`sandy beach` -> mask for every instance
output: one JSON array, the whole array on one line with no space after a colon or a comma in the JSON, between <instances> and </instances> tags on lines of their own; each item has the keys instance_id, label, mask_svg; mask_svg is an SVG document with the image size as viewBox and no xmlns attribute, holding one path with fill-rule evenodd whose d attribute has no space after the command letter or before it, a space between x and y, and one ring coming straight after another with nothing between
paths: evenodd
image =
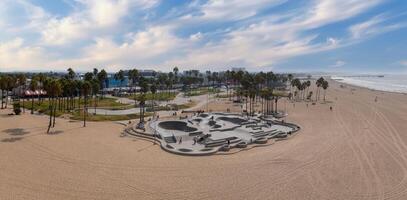
<instances>
[{"instance_id":1,"label":"sandy beach","mask_svg":"<svg viewBox=\"0 0 407 200\"><path fill-rule=\"evenodd\" d=\"M124 126L111 122L89 122L87 128L82 128L82 123L59 119L53 134L46 135L47 116L30 115L28 111L20 116L8 116L9 110L0 110L0 199L166 199L407 199L407 95L369 90L351 86L340 88L339 83L331 82L327 94L328 103L305 106L305 102L289 103L280 100L281 109L286 106L289 114L286 120L300 125L302 129L295 137L264 147L251 149L233 154L198 157L179 156L165 152L158 145L139 139L120 136ZM216 101L214 101L210 109L216 109ZM379 102L374 102L377 95ZM333 111L328 110L333 105Z\"/></svg>"}]
</instances>

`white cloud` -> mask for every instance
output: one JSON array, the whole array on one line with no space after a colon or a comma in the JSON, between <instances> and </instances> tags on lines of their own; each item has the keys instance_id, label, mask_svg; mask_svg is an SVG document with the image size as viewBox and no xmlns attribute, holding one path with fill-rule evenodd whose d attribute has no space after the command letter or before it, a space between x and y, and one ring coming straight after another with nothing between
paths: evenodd
<instances>
[{"instance_id":1,"label":"white cloud","mask_svg":"<svg viewBox=\"0 0 407 200\"><path fill-rule=\"evenodd\" d=\"M342 60L337 60L334 65L333 65L330 67L337 68L341 67L347 64L346 63L346 62Z\"/></svg>"},{"instance_id":2,"label":"white cloud","mask_svg":"<svg viewBox=\"0 0 407 200\"><path fill-rule=\"evenodd\" d=\"M263 16L259 15L263 9L278 5L286 0L260 0L256 1L240 0L210 0L203 4L196 0L188 6L194 7L194 11L180 14L176 17L153 21L143 17L137 19L146 23L134 29L129 28L128 19L134 11L149 15L150 10L160 1L156 0L74 0L75 7L72 12L63 17L52 15L41 8L28 3L24 0L18 0L27 10L29 18L26 23L30 30L41 36L32 42L21 37L11 41L0 43L0 67L5 68L35 66L51 66L62 71L68 66L83 70L95 67L105 67L110 70L129 67L155 66L154 69L177 65L184 68L215 67L243 66L247 67L272 66L279 62L292 57L334 49L362 40L366 37L384 32L380 28L390 31L402 27L398 24L383 26L387 18L378 16L349 28L350 36L346 37L320 35L314 31L318 28L357 16L384 0L318 0L308 1L305 7L283 13L273 13ZM73 48L77 54L68 56L54 52L53 48ZM233 26L226 25L218 29L205 32L207 25L233 22ZM189 29L189 24L203 28L180 36L179 33ZM338 60L333 66L338 67L345 65L345 61ZM0 27L10 23L0 18Z\"/></svg>"},{"instance_id":3,"label":"white cloud","mask_svg":"<svg viewBox=\"0 0 407 200\"><path fill-rule=\"evenodd\" d=\"M354 25L349 28L349 32L350 32L353 39L367 38L368 37L379 34L387 32L405 27L407 24L398 23L390 25L384 24L388 19L390 17L388 17L384 15L378 15L368 20Z\"/></svg>"},{"instance_id":4,"label":"white cloud","mask_svg":"<svg viewBox=\"0 0 407 200\"><path fill-rule=\"evenodd\" d=\"M46 65L46 60L45 53L44 49L40 47L36 47L24 46L24 39L20 38L16 38L5 43L0 43L0 70L8 71L17 70L23 70L28 67L33 68Z\"/></svg>"},{"instance_id":5,"label":"white cloud","mask_svg":"<svg viewBox=\"0 0 407 200\"><path fill-rule=\"evenodd\" d=\"M253 16L257 14L259 10L269 7L277 5L286 1L284 0L258 0L254 1L246 0L209 0L206 4L202 5L200 11L202 14L201 18L205 19L230 20L237 20L247 18Z\"/></svg>"},{"instance_id":6,"label":"white cloud","mask_svg":"<svg viewBox=\"0 0 407 200\"><path fill-rule=\"evenodd\" d=\"M141 10L150 8L158 2L157 0L83 0L75 0L85 8L78 10L67 16L62 18L54 18L48 21L47 25L42 32L42 37L44 42L49 45L63 45L76 40L93 37L97 34L106 30L118 28L121 25L120 20L130 13L131 9L141 9Z\"/></svg>"}]
</instances>

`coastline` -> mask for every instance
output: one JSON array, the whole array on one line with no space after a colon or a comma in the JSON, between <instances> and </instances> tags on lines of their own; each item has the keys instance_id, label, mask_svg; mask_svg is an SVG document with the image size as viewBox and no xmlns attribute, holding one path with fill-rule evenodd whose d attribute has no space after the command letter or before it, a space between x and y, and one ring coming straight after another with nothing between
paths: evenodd
<instances>
[{"instance_id":1,"label":"coastline","mask_svg":"<svg viewBox=\"0 0 407 200\"><path fill-rule=\"evenodd\" d=\"M329 79L337 82L342 84L356 87L368 89L374 91L379 91L393 93L407 94L407 91L394 91L383 89L379 89L372 87L368 86L364 86L356 84L338 80L331 77ZM338 78L343 78L341 77L335 77Z\"/></svg>"},{"instance_id":2,"label":"coastline","mask_svg":"<svg viewBox=\"0 0 407 200\"><path fill-rule=\"evenodd\" d=\"M330 78L331 79L327 79L333 82L337 82L336 83L344 85L349 87L353 87L359 89L364 89L369 90L373 92L379 92L392 94L396 94L407 95L407 92L400 92L392 91L380 90L372 88L361 86L354 84L343 82L341 82L341 81Z\"/></svg>"}]
</instances>

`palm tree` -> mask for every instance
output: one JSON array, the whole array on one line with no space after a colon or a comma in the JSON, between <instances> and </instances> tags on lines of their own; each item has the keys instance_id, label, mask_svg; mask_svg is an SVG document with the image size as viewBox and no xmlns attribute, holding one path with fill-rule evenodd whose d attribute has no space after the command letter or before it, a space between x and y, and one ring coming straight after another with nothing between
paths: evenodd
<instances>
[{"instance_id":1,"label":"palm tree","mask_svg":"<svg viewBox=\"0 0 407 200\"><path fill-rule=\"evenodd\" d=\"M92 96L94 96L94 106L95 112L96 114L97 101L98 97L97 99L97 95L99 92L100 88L100 84L98 80L97 79L93 79L91 82L92 88Z\"/></svg>"},{"instance_id":2,"label":"palm tree","mask_svg":"<svg viewBox=\"0 0 407 200\"><path fill-rule=\"evenodd\" d=\"M324 90L324 103L326 100L326 90L328 89L329 85L328 81L324 80L322 83L322 87Z\"/></svg>"},{"instance_id":3,"label":"palm tree","mask_svg":"<svg viewBox=\"0 0 407 200\"><path fill-rule=\"evenodd\" d=\"M6 76L6 83L7 81L6 87L7 85L6 89L7 93L6 91L6 103L5 108L7 108L8 102L8 93L12 91L14 91L12 90L16 87L17 83L17 80L15 76L9 75L10 76Z\"/></svg>"},{"instance_id":4,"label":"palm tree","mask_svg":"<svg viewBox=\"0 0 407 200\"><path fill-rule=\"evenodd\" d=\"M105 87L105 83L107 79L107 72L103 69L97 74L97 78L100 84L100 88L102 91L102 99L104 96L104 92L103 92Z\"/></svg>"},{"instance_id":5,"label":"palm tree","mask_svg":"<svg viewBox=\"0 0 407 200\"><path fill-rule=\"evenodd\" d=\"M169 91L173 91L172 90L173 88L173 84L175 83L174 77L174 73L173 72L169 72L168 75L168 79L167 83L169 90ZM171 93L169 92L169 94Z\"/></svg>"},{"instance_id":6,"label":"palm tree","mask_svg":"<svg viewBox=\"0 0 407 200\"><path fill-rule=\"evenodd\" d=\"M2 93L1 98L1 109L4 109L4 94L7 88L7 82L6 77L5 75L1 75L0 78L0 85L1 95Z\"/></svg>"},{"instance_id":7,"label":"palm tree","mask_svg":"<svg viewBox=\"0 0 407 200\"><path fill-rule=\"evenodd\" d=\"M55 125L56 110L56 106L55 97L59 96L62 91L60 83L56 79L50 78L46 78L44 81L44 88L48 95L49 111L49 122L47 132L48 134L52 125L53 128ZM55 118L54 119L54 120L51 119Z\"/></svg>"},{"instance_id":8,"label":"palm tree","mask_svg":"<svg viewBox=\"0 0 407 200\"><path fill-rule=\"evenodd\" d=\"M34 95L33 95L38 88L38 81L36 77L33 77L31 81L29 86L30 90L34 92L31 97L32 104L31 105L31 114L34 114Z\"/></svg>"},{"instance_id":9,"label":"palm tree","mask_svg":"<svg viewBox=\"0 0 407 200\"><path fill-rule=\"evenodd\" d=\"M136 85L140 75L138 70L137 69L133 69L131 70L130 70L128 74L129 76L129 80L131 80L131 87L134 87L134 92L135 90L134 97L135 102L136 100L136 94L135 96L137 89L136 90L137 85Z\"/></svg>"},{"instance_id":10,"label":"palm tree","mask_svg":"<svg viewBox=\"0 0 407 200\"><path fill-rule=\"evenodd\" d=\"M93 70L93 77L95 77L96 78L98 74L98 70L99 69L95 68Z\"/></svg>"},{"instance_id":11,"label":"palm tree","mask_svg":"<svg viewBox=\"0 0 407 200\"><path fill-rule=\"evenodd\" d=\"M24 74L20 73L22 74L17 74L16 79L17 85L16 85L19 89L18 94L18 98L19 100L22 99L23 107L22 105L23 109L24 114L25 112L25 108L24 101L25 103L24 99L25 101L24 95L26 83L27 78L26 78L25 74ZM24 96L23 97L23 98L20 97Z\"/></svg>"},{"instance_id":12,"label":"palm tree","mask_svg":"<svg viewBox=\"0 0 407 200\"><path fill-rule=\"evenodd\" d=\"M305 82L307 83L305 84L306 88L306 94L308 94L309 88L311 85L311 81L309 80Z\"/></svg>"},{"instance_id":13,"label":"palm tree","mask_svg":"<svg viewBox=\"0 0 407 200\"><path fill-rule=\"evenodd\" d=\"M293 85L291 84L293 79L293 75L292 74L288 74L287 77L290 84L290 93L292 93L292 89Z\"/></svg>"},{"instance_id":14,"label":"palm tree","mask_svg":"<svg viewBox=\"0 0 407 200\"><path fill-rule=\"evenodd\" d=\"M114 73L114 78L116 81L120 81L120 83L119 94L121 91L121 89L123 85L124 80L125 82L124 72L123 70L119 70L119 73L118 71L115 75Z\"/></svg>"},{"instance_id":15,"label":"palm tree","mask_svg":"<svg viewBox=\"0 0 407 200\"><path fill-rule=\"evenodd\" d=\"M71 80L75 79L76 75L76 74L72 68L68 68L67 72L68 71L67 77L68 75L68 79L72 79Z\"/></svg>"},{"instance_id":16,"label":"palm tree","mask_svg":"<svg viewBox=\"0 0 407 200\"><path fill-rule=\"evenodd\" d=\"M88 112L87 113L88 100L88 96L91 92L92 88L92 84L88 81L84 81L82 87L82 93L84 97L83 114L84 116L83 121L84 119L83 127L86 127L86 119Z\"/></svg>"},{"instance_id":17,"label":"palm tree","mask_svg":"<svg viewBox=\"0 0 407 200\"><path fill-rule=\"evenodd\" d=\"M56 117L56 111L57 107L56 103L57 99L59 103L60 101L59 102L60 97L61 93L62 95L62 89L61 80L55 80L52 87L53 87L53 95L52 93L53 97L54 104L53 111L53 123L52 127L55 127Z\"/></svg>"},{"instance_id":18,"label":"palm tree","mask_svg":"<svg viewBox=\"0 0 407 200\"><path fill-rule=\"evenodd\" d=\"M140 80L141 94L139 99L140 103L140 122L144 122L145 105L146 96L145 96L149 89L149 87L148 83L146 79L142 77Z\"/></svg>"},{"instance_id":19,"label":"palm tree","mask_svg":"<svg viewBox=\"0 0 407 200\"><path fill-rule=\"evenodd\" d=\"M84 79L86 81L90 81L88 82L92 81L94 75L92 74L94 73L88 72L86 74L85 72Z\"/></svg>"},{"instance_id":20,"label":"palm tree","mask_svg":"<svg viewBox=\"0 0 407 200\"><path fill-rule=\"evenodd\" d=\"M324 79L325 78L321 77L316 81L317 88L316 99L317 102L319 100L320 92L320 88L322 85L324 81Z\"/></svg>"},{"instance_id":21,"label":"palm tree","mask_svg":"<svg viewBox=\"0 0 407 200\"><path fill-rule=\"evenodd\" d=\"M150 87L150 90L152 94L152 110L154 114L155 117L154 103L155 99L155 95L157 91L157 87L155 82L154 81Z\"/></svg>"}]
</instances>

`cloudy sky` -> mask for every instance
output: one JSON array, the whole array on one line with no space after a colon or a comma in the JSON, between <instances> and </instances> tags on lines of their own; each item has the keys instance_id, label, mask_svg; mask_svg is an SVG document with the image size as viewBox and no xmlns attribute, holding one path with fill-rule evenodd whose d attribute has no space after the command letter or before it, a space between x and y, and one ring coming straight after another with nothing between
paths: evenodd
<instances>
[{"instance_id":1,"label":"cloudy sky","mask_svg":"<svg viewBox=\"0 0 407 200\"><path fill-rule=\"evenodd\" d=\"M221 70L233 67L245 67L250 70L261 71L270 70L296 72L368 72L407 73L407 0L188 0L22 0L0 0L0 71L65 71L69 66L78 71L86 71L96 67L112 71L131 68L169 70L176 66L182 69Z\"/></svg>"}]
</instances>

